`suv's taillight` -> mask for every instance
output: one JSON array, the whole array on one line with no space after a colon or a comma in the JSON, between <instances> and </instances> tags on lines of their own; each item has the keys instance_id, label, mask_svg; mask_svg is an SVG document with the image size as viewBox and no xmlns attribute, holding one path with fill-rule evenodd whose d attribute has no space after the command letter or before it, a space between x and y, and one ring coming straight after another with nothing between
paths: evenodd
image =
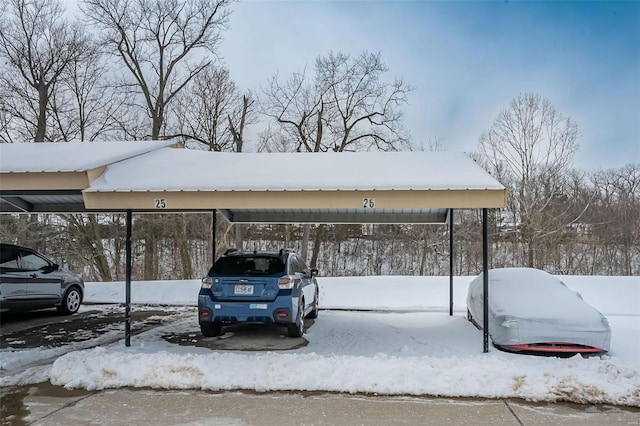
<instances>
[{"instance_id":1,"label":"suv's taillight","mask_svg":"<svg viewBox=\"0 0 640 426\"><path fill-rule=\"evenodd\" d=\"M212 278L209 276L205 276L201 281L201 288L206 289L210 289L212 286Z\"/></svg>"},{"instance_id":2,"label":"suv's taillight","mask_svg":"<svg viewBox=\"0 0 640 426\"><path fill-rule=\"evenodd\" d=\"M294 277L289 275L285 275L287 276L280 277L277 284L280 289L292 289L294 285Z\"/></svg>"}]
</instances>

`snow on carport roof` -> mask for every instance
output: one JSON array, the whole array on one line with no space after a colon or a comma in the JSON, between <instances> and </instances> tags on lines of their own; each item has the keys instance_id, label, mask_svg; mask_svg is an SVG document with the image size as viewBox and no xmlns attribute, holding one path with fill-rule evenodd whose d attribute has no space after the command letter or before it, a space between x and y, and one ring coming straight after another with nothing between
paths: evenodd
<instances>
[{"instance_id":1,"label":"snow on carport roof","mask_svg":"<svg viewBox=\"0 0 640 426\"><path fill-rule=\"evenodd\" d=\"M500 208L506 205L506 189L465 154L444 152L266 153L226 153L179 149L172 142L132 141L92 143L0 144L0 212L154 211L220 210L229 220L237 222L388 223L444 223L448 208Z\"/></svg>"},{"instance_id":2,"label":"snow on carport roof","mask_svg":"<svg viewBox=\"0 0 640 426\"><path fill-rule=\"evenodd\" d=\"M102 173L106 165L147 153L155 149L175 145L174 141L107 141L101 142L20 143L0 143L0 212L14 213L19 212L85 212L85 206L81 191L89 186L91 180Z\"/></svg>"},{"instance_id":3,"label":"snow on carport roof","mask_svg":"<svg viewBox=\"0 0 640 426\"><path fill-rule=\"evenodd\" d=\"M165 148L109 166L104 174L92 183L87 192L164 190L162 191L271 191L380 190L504 189L504 187L467 156L461 153L439 152L373 152L311 153L233 153L211 152Z\"/></svg>"},{"instance_id":4,"label":"snow on carport roof","mask_svg":"<svg viewBox=\"0 0 640 426\"><path fill-rule=\"evenodd\" d=\"M41 172L82 172L136 156L160 148L175 145L173 141L111 141L107 142L70 142L48 143L8 143L0 144L0 173Z\"/></svg>"},{"instance_id":5,"label":"snow on carport roof","mask_svg":"<svg viewBox=\"0 0 640 426\"><path fill-rule=\"evenodd\" d=\"M328 223L445 223L447 208L490 208L505 207L506 189L465 154L444 152L248 153L226 153L163 148L110 166L83 193L86 206L91 209L113 209L119 207L135 210L151 210L159 207L171 210L218 209L232 222Z\"/></svg>"}]
</instances>

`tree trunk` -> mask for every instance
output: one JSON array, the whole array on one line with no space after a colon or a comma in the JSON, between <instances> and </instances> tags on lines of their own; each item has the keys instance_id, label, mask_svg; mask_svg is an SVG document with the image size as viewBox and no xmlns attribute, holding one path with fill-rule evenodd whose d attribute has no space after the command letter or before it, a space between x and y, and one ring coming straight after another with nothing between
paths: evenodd
<instances>
[{"instance_id":1,"label":"tree trunk","mask_svg":"<svg viewBox=\"0 0 640 426\"><path fill-rule=\"evenodd\" d=\"M420 270L419 274L420 276L424 276L425 274L426 264L429 245L428 241L426 240L426 236L423 236L425 239L423 243L421 261L420 266Z\"/></svg>"},{"instance_id":2,"label":"tree trunk","mask_svg":"<svg viewBox=\"0 0 640 426\"><path fill-rule=\"evenodd\" d=\"M235 248L241 249L243 248L244 232L244 228L243 224L237 223L232 225L233 226L235 234Z\"/></svg>"},{"instance_id":3,"label":"tree trunk","mask_svg":"<svg viewBox=\"0 0 640 426\"><path fill-rule=\"evenodd\" d=\"M163 118L160 116L154 116L152 120L152 134L151 136L152 140L159 140L162 126Z\"/></svg>"},{"instance_id":4,"label":"tree trunk","mask_svg":"<svg viewBox=\"0 0 640 426\"><path fill-rule=\"evenodd\" d=\"M527 257L526 260L526 265L531 268L534 268L534 251L535 251L534 247L534 243L532 240L528 240L525 244Z\"/></svg>"},{"instance_id":5,"label":"tree trunk","mask_svg":"<svg viewBox=\"0 0 640 426\"><path fill-rule=\"evenodd\" d=\"M623 245L623 252L624 266L622 272L623 274L627 276L631 276L633 275L632 270L632 265L631 258L632 260L631 251L631 244L629 241L625 241Z\"/></svg>"},{"instance_id":6,"label":"tree trunk","mask_svg":"<svg viewBox=\"0 0 640 426\"><path fill-rule=\"evenodd\" d=\"M39 98L38 107L39 108L38 115L38 119L35 137L35 142L44 142L46 133L46 115L48 100L48 91L46 86L41 85L38 89L38 94Z\"/></svg>"},{"instance_id":7,"label":"tree trunk","mask_svg":"<svg viewBox=\"0 0 640 426\"><path fill-rule=\"evenodd\" d=\"M155 280L157 277L157 271L156 250L157 240L155 236L151 235L147 235L144 240L145 251L144 260L143 280L148 281Z\"/></svg>"},{"instance_id":8,"label":"tree trunk","mask_svg":"<svg viewBox=\"0 0 640 426\"><path fill-rule=\"evenodd\" d=\"M90 248L92 253L92 258L102 282L111 282L113 279L110 266L106 256L104 247L100 231L100 225L95 214L89 214L88 217L90 233L86 233L87 248Z\"/></svg>"},{"instance_id":9,"label":"tree trunk","mask_svg":"<svg viewBox=\"0 0 640 426\"><path fill-rule=\"evenodd\" d=\"M312 255L310 263L310 268L317 268L317 263L319 255L320 248L325 236L325 231L324 233L325 225L321 224L317 226Z\"/></svg>"},{"instance_id":10,"label":"tree trunk","mask_svg":"<svg viewBox=\"0 0 640 426\"><path fill-rule=\"evenodd\" d=\"M185 280L194 278L191 260L190 244L188 238L187 226L188 222L188 217L184 214L180 215L176 215L175 240L179 253L180 261L181 263L182 279Z\"/></svg>"},{"instance_id":11,"label":"tree trunk","mask_svg":"<svg viewBox=\"0 0 640 426\"><path fill-rule=\"evenodd\" d=\"M112 255L114 264L113 269L115 272L114 276L115 280L120 281L122 276L124 275L124 270L122 274L121 273L122 264L121 259L124 252L125 241L125 237L122 231L121 222L120 223L121 216L113 215L111 219L112 225L112 229L111 234L113 238L113 245L114 249L113 256Z\"/></svg>"},{"instance_id":12,"label":"tree trunk","mask_svg":"<svg viewBox=\"0 0 640 426\"><path fill-rule=\"evenodd\" d=\"M306 223L303 227L303 236L301 246L301 256L304 261L307 262L308 258L308 249L311 229L311 225Z\"/></svg>"},{"instance_id":13,"label":"tree trunk","mask_svg":"<svg viewBox=\"0 0 640 426\"><path fill-rule=\"evenodd\" d=\"M286 248L290 248L291 246L290 239L290 232L291 234L290 226L289 224L285 224L284 227L284 247Z\"/></svg>"}]
</instances>

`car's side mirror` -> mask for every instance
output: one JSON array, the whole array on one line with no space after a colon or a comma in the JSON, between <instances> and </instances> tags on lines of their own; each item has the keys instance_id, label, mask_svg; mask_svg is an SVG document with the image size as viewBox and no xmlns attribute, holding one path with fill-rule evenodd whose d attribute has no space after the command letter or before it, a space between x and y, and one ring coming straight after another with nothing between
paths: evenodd
<instances>
[{"instance_id":1,"label":"car's side mirror","mask_svg":"<svg viewBox=\"0 0 640 426\"><path fill-rule=\"evenodd\" d=\"M48 273L55 271L59 269L59 265L55 263L53 263L46 266L43 266L41 269L43 272Z\"/></svg>"},{"instance_id":2,"label":"car's side mirror","mask_svg":"<svg viewBox=\"0 0 640 426\"><path fill-rule=\"evenodd\" d=\"M312 277L316 277L317 276L319 272L318 269L313 268L313 269L310 270L311 274Z\"/></svg>"}]
</instances>

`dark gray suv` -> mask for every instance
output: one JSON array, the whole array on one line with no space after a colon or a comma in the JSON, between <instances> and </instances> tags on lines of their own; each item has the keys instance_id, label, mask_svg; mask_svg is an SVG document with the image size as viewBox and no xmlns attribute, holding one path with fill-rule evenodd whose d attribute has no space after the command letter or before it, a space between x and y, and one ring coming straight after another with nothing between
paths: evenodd
<instances>
[{"instance_id":1,"label":"dark gray suv","mask_svg":"<svg viewBox=\"0 0 640 426\"><path fill-rule=\"evenodd\" d=\"M15 245L1 243L0 248L0 312L16 310L31 310L56 307L59 313L68 315L77 312L83 300L84 284L83 280L79 275L61 268L55 263L43 255L32 249Z\"/></svg>"}]
</instances>

